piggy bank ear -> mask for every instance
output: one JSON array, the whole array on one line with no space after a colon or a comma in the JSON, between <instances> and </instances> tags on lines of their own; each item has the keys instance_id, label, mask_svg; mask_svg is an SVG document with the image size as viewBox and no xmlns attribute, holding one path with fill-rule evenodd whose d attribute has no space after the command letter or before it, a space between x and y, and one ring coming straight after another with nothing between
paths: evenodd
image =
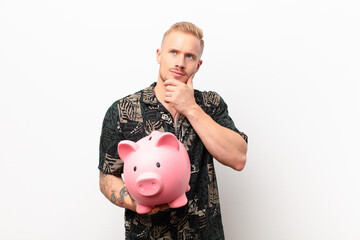
<instances>
[{"instance_id":1,"label":"piggy bank ear","mask_svg":"<svg viewBox=\"0 0 360 240\"><path fill-rule=\"evenodd\" d=\"M122 140L124 141L119 142L118 147L118 153L121 159L121 160L125 162L127 157L132 153L136 151L139 147L138 146L135 142L127 140Z\"/></svg>"},{"instance_id":2,"label":"piggy bank ear","mask_svg":"<svg viewBox=\"0 0 360 240\"><path fill-rule=\"evenodd\" d=\"M173 134L169 133L164 133L157 141L155 146L157 147L161 147L166 146L174 148L177 150L179 150L179 144L178 140Z\"/></svg>"}]
</instances>

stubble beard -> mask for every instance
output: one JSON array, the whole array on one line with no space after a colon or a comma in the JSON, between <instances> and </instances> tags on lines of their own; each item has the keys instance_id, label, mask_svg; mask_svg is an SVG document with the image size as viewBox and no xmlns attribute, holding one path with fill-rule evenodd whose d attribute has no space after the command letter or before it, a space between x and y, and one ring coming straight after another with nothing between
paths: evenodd
<instances>
[{"instance_id":1,"label":"stubble beard","mask_svg":"<svg viewBox=\"0 0 360 240\"><path fill-rule=\"evenodd\" d=\"M173 77L173 76L165 78L165 77L162 73L160 69L159 72L159 77L163 83L167 80L169 79L173 79L177 80L181 82L184 82L184 80L181 79L184 78L186 79L185 82L186 83L188 78L188 74L185 74L187 73L178 69L176 69L177 71L182 72L186 75L185 76L179 77Z\"/></svg>"}]
</instances>

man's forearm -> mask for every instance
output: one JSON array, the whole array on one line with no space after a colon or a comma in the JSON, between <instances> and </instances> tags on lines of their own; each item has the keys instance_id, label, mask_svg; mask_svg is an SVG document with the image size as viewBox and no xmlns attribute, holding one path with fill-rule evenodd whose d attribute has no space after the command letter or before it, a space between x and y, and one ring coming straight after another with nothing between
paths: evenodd
<instances>
[{"instance_id":1,"label":"man's forearm","mask_svg":"<svg viewBox=\"0 0 360 240\"><path fill-rule=\"evenodd\" d=\"M246 162L246 158L247 146L246 141L237 133L218 124L209 116L198 106L187 112L186 116L203 142L205 146L212 156L220 162L225 165L231 167L236 170L241 171L244 167Z\"/></svg>"},{"instance_id":2,"label":"man's forearm","mask_svg":"<svg viewBox=\"0 0 360 240\"><path fill-rule=\"evenodd\" d=\"M132 203L131 198L127 191L124 181L122 179L109 174L105 174L100 172L100 189L107 199L108 199L114 204L118 206L128 208L134 210Z\"/></svg>"}]
</instances>

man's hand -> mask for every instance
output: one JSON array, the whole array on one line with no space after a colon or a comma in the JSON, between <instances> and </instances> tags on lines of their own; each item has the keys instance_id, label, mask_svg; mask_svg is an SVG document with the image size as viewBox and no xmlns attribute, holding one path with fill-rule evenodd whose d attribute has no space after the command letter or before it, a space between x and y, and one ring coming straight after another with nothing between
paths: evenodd
<instances>
[{"instance_id":1,"label":"man's hand","mask_svg":"<svg viewBox=\"0 0 360 240\"><path fill-rule=\"evenodd\" d=\"M187 83L184 83L174 79L169 79L164 82L165 90L165 96L164 100L165 102L170 104L176 111L184 115L186 115L187 110L197 105L194 97L193 80L194 74L192 74L187 81Z\"/></svg>"},{"instance_id":2,"label":"man's hand","mask_svg":"<svg viewBox=\"0 0 360 240\"><path fill-rule=\"evenodd\" d=\"M120 202L121 202L124 207L128 209L136 212L136 209L137 205L135 201L126 190L126 187L124 187L120 192L120 196L118 200ZM149 213L146 214L152 215L169 208L169 205L167 204L161 204L163 205L159 205L155 206Z\"/></svg>"},{"instance_id":3,"label":"man's hand","mask_svg":"<svg viewBox=\"0 0 360 240\"><path fill-rule=\"evenodd\" d=\"M153 208L151 212L150 212L146 214L152 215L158 213L160 211L162 211L170 208L168 204L161 204L163 205L158 205Z\"/></svg>"}]
</instances>

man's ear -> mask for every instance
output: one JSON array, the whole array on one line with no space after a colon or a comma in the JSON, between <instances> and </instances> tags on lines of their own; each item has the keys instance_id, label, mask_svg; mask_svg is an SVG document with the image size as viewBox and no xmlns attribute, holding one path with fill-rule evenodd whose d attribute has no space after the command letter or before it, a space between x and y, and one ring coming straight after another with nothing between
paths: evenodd
<instances>
[{"instance_id":1,"label":"man's ear","mask_svg":"<svg viewBox=\"0 0 360 240\"><path fill-rule=\"evenodd\" d=\"M156 54L156 59L158 64L160 64L161 60L161 50L159 49L157 49Z\"/></svg>"},{"instance_id":2,"label":"man's ear","mask_svg":"<svg viewBox=\"0 0 360 240\"><path fill-rule=\"evenodd\" d=\"M199 70L201 65L202 65L202 60L199 60L199 64L198 62L197 67L195 73Z\"/></svg>"}]
</instances>

